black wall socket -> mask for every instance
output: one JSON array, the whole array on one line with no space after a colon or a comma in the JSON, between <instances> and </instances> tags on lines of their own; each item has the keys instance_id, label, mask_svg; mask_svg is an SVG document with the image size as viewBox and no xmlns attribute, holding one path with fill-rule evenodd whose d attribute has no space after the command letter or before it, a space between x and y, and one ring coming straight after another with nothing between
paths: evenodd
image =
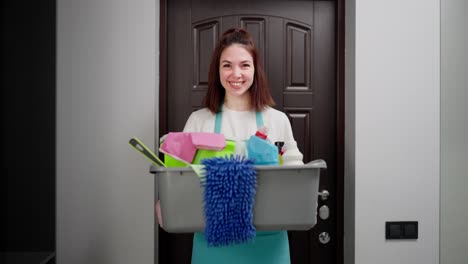
<instances>
[{"instance_id":1,"label":"black wall socket","mask_svg":"<svg viewBox=\"0 0 468 264\"><path fill-rule=\"evenodd\" d=\"M385 223L385 238L388 239L418 239L418 221L389 221Z\"/></svg>"}]
</instances>

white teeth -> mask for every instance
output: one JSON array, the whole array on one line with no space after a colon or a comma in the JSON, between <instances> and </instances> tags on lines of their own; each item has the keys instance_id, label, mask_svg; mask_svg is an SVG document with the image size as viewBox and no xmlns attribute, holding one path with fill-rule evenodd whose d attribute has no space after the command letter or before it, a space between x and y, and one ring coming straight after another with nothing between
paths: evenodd
<instances>
[{"instance_id":1,"label":"white teeth","mask_svg":"<svg viewBox=\"0 0 468 264\"><path fill-rule=\"evenodd\" d=\"M233 86L239 86L243 83L241 82L231 82L230 84Z\"/></svg>"}]
</instances>

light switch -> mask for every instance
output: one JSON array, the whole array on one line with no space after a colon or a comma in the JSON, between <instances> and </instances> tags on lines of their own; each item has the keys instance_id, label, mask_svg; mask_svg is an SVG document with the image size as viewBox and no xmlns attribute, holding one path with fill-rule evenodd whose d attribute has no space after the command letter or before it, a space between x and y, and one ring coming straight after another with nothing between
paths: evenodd
<instances>
[{"instance_id":1,"label":"light switch","mask_svg":"<svg viewBox=\"0 0 468 264\"><path fill-rule=\"evenodd\" d=\"M403 224L403 235L405 239L417 239L418 237L418 222L407 222Z\"/></svg>"},{"instance_id":2,"label":"light switch","mask_svg":"<svg viewBox=\"0 0 468 264\"><path fill-rule=\"evenodd\" d=\"M401 238L401 225L397 223L390 223L389 225L388 223L386 234L386 239L397 239Z\"/></svg>"},{"instance_id":3,"label":"light switch","mask_svg":"<svg viewBox=\"0 0 468 264\"><path fill-rule=\"evenodd\" d=\"M388 239L417 239L418 237L418 222L416 221L392 221L390 222L386 222L385 225L385 238Z\"/></svg>"}]
</instances>

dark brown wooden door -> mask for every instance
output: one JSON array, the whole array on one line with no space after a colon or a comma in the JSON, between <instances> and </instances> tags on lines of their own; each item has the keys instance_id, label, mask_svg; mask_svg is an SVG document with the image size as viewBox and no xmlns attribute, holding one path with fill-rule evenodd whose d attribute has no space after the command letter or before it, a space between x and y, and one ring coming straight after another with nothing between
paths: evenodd
<instances>
[{"instance_id":1,"label":"dark brown wooden door","mask_svg":"<svg viewBox=\"0 0 468 264\"><path fill-rule=\"evenodd\" d=\"M181 131L188 117L192 111L200 108L207 87L209 63L212 51L219 36L227 29L234 26L244 27L252 33L260 50L261 58L270 83L272 95L277 104L276 108L285 112L290 119L295 137L303 154L305 162L317 159L325 159L329 168L321 173L320 190L329 190L330 196L326 201L319 200L318 207L327 206L331 215L325 221L319 217L317 225L309 231L289 231L291 259L293 264L304 263L319 263L323 264L336 263L337 245L342 242L342 237L337 236L337 214L336 200L336 168L337 164L336 151L337 98L336 85L336 1L301 1L279 0L258 1L236 0L168 0L162 4L162 13L168 17L163 37L167 37L162 50L167 50L167 54L163 54L163 78L168 78L163 83L168 86L162 88L162 96L167 96L167 101L162 103L163 133L170 131ZM159 263L190 263L192 241L192 234L169 234L160 229L159 244ZM330 238L329 243L321 243L318 235L328 233Z\"/></svg>"}]
</instances>

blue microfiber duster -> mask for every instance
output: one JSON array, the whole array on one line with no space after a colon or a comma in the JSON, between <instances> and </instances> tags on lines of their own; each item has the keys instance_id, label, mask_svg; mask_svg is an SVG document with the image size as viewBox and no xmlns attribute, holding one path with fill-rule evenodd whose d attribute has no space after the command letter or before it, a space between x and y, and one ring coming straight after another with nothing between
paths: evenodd
<instances>
[{"instance_id":1,"label":"blue microfiber duster","mask_svg":"<svg viewBox=\"0 0 468 264\"><path fill-rule=\"evenodd\" d=\"M256 172L253 165L253 160L240 156L231 155L230 157L218 157L205 159L200 162L205 166L205 180L201 182L204 187L204 207L206 224L205 229L205 236L209 246L226 246L248 242L254 238L256 234L256 230L253 224L253 210L256 187Z\"/></svg>"}]
</instances>

